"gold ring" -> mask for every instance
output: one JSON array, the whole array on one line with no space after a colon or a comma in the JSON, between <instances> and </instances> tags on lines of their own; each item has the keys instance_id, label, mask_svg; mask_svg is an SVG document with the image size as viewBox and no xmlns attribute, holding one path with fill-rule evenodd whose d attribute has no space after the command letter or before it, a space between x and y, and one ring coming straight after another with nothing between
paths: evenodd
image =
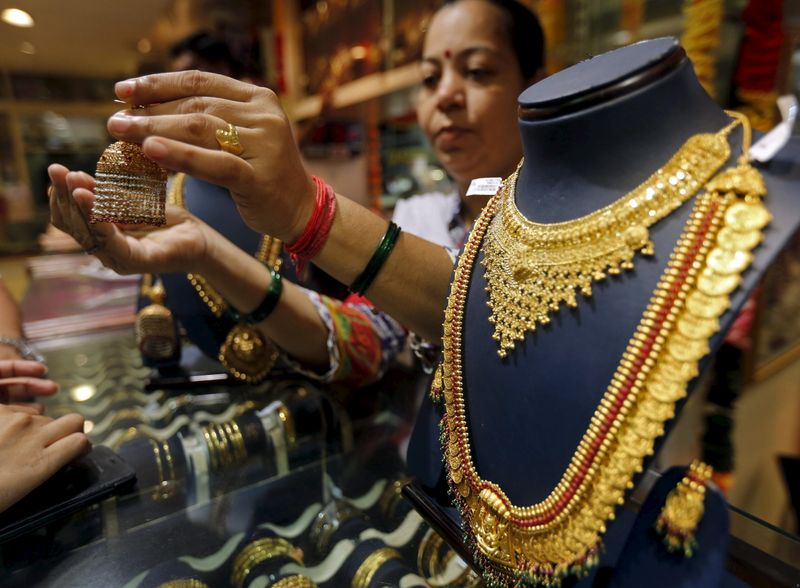
<instances>
[{"instance_id":1,"label":"gold ring","mask_svg":"<svg viewBox=\"0 0 800 588\"><path fill-rule=\"evenodd\" d=\"M232 124L228 123L227 128L216 130L216 139L221 149L226 152L239 156L243 153L244 149L240 142L237 128Z\"/></svg>"}]
</instances>

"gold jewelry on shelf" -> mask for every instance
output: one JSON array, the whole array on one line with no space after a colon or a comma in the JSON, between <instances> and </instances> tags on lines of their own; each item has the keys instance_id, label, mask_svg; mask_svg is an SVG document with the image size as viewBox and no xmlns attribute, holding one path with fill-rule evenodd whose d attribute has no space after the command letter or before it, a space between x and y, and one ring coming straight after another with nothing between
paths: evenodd
<instances>
[{"instance_id":1,"label":"gold jewelry on shelf","mask_svg":"<svg viewBox=\"0 0 800 588\"><path fill-rule=\"evenodd\" d=\"M142 278L141 294L151 299L151 304L144 307L137 313L135 330L138 347L143 356L155 360L164 360L170 358L176 353L178 344L172 312L164 306L166 294L160 280L153 284L153 276L145 273Z\"/></svg>"},{"instance_id":2,"label":"gold jewelry on shelf","mask_svg":"<svg viewBox=\"0 0 800 588\"><path fill-rule=\"evenodd\" d=\"M707 485L713 473L713 469L708 465L696 459L690 466L686 474L672 491L668 495L655 525L656 531L662 535L664 544L670 552L677 552L686 557L691 557L697 547L695 532L704 512L704 504Z\"/></svg>"},{"instance_id":3,"label":"gold jewelry on shelf","mask_svg":"<svg viewBox=\"0 0 800 588\"><path fill-rule=\"evenodd\" d=\"M242 588L248 576L255 567L269 559L282 556L288 557L298 564L303 566L303 558L302 551L283 538L267 537L248 543L237 555L233 563L230 584L235 588Z\"/></svg>"},{"instance_id":4,"label":"gold jewelry on shelf","mask_svg":"<svg viewBox=\"0 0 800 588\"><path fill-rule=\"evenodd\" d=\"M309 541L316 549L319 554L326 555L332 538L335 533L345 521L356 517L360 514L347 503L341 502L332 502L317 515L311 528L309 535Z\"/></svg>"},{"instance_id":5,"label":"gold jewelry on shelf","mask_svg":"<svg viewBox=\"0 0 800 588\"><path fill-rule=\"evenodd\" d=\"M444 544L443 538L433 529L429 529L420 542L417 553L417 572L424 578L430 578L440 574L443 570L444 566L440 564L440 551Z\"/></svg>"},{"instance_id":6,"label":"gold jewelry on shelf","mask_svg":"<svg viewBox=\"0 0 800 588\"><path fill-rule=\"evenodd\" d=\"M351 582L351 588L368 588L379 569L389 561L396 559L401 559L401 555L397 550L388 547L384 547L378 549L370 554L361 564L354 575Z\"/></svg>"},{"instance_id":7,"label":"gold jewelry on shelf","mask_svg":"<svg viewBox=\"0 0 800 588\"><path fill-rule=\"evenodd\" d=\"M464 522L470 545L488 583L493 586L559 585L563 576L580 575L597 563L603 533L654 445L656 438L663 434L665 422L674 416L675 403L685 397L688 382L697 372L697 364L709 351L709 339L719 328L718 318L729 308L729 298L752 259L751 252L772 217L761 201L767 190L759 173L747 163L749 127L738 113L730 113L744 125L743 154L737 166L720 173L708 183L696 203L648 305L587 428L558 484L542 502L528 506L515 506L496 483L481 478L473 461L462 366L464 316L473 269L487 231L513 189L514 176L505 181L497 195L490 200L476 223L457 266L444 320L443 357L439 383L445 411L442 421L442 447L449 485Z\"/></svg>"},{"instance_id":8,"label":"gold jewelry on shelf","mask_svg":"<svg viewBox=\"0 0 800 588\"><path fill-rule=\"evenodd\" d=\"M302 575L292 575L281 579L272 585L272 588L317 588L317 584L314 581L307 577Z\"/></svg>"},{"instance_id":9,"label":"gold jewelry on shelf","mask_svg":"<svg viewBox=\"0 0 800 588\"><path fill-rule=\"evenodd\" d=\"M279 356L278 350L256 327L238 322L229 332L219 349L218 359L232 376L239 380L254 384L263 380L269 373L275 364ZM198 295L216 317L222 317L228 305L220 294L210 286L202 275L194 273L188 273L187 278ZM280 255L282 244L280 240L264 235L260 243L256 258L273 270L279 271L282 261ZM186 175L178 172L173 179L169 192L168 202L185 209L184 187Z\"/></svg>"},{"instance_id":10,"label":"gold jewelry on shelf","mask_svg":"<svg viewBox=\"0 0 800 588\"><path fill-rule=\"evenodd\" d=\"M679 207L696 193L730 157L727 135L739 122L735 121L715 134L698 134L688 139L675 155L643 183L608 206L576 219L560 223L542 224L528 220L516 207L514 185L519 169L512 176L498 203L499 210L489 227L484 241L482 265L485 269L491 322L494 326L493 338L499 343L498 355L504 358L527 333L550 322L550 316L564 304L571 308L578 307L577 291L587 298L592 295L592 283L633 268L634 257L637 251L647 256L655 254L647 229Z\"/></svg>"},{"instance_id":11,"label":"gold jewelry on shelf","mask_svg":"<svg viewBox=\"0 0 800 588\"><path fill-rule=\"evenodd\" d=\"M228 123L227 128L217 129L215 133L215 137L221 149L226 152L239 156L245 151L240 141L238 131L235 125Z\"/></svg>"},{"instance_id":12,"label":"gold jewelry on shelf","mask_svg":"<svg viewBox=\"0 0 800 588\"><path fill-rule=\"evenodd\" d=\"M97 163L96 174L95 200L90 215L90 223L103 222L131 224L163 225L166 223L165 208L167 172L145 156L140 145L119 140L106 148Z\"/></svg>"}]
</instances>

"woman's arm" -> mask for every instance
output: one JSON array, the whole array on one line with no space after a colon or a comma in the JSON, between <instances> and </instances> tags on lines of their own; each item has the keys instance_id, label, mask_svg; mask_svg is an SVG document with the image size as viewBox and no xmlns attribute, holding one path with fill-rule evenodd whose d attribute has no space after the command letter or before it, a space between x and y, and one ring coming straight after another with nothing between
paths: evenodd
<instances>
[{"instance_id":1,"label":"woman's arm","mask_svg":"<svg viewBox=\"0 0 800 588\"><path fill-rule=\"evenodd\" d=\"M146 155L167 169L181 171L229 189L245 222L254 229L292 243L300 236L312 214L315 204L315 189L303 167L286 117L275 94L268 90L221 76L200 72L180 72L147 76L119 83L116 88L118 97L131 104L145 106L120 113L109 120L109 131L119 139L142 142ZM409 235L403 234L367 294L375 304L421 335L433 341L440 340L444 306L452 269L450 257L441 247ZM365 267L386 230L387 222L342 196L338 196L339 205L328 240L313 262L343 283L351 283ZM229 123L236 126L244 150L240 157L220 150L215 137L216 130L226 128ZM257 300L239 300L243 307L257 305Z\"/></svg>"}]
</instances>

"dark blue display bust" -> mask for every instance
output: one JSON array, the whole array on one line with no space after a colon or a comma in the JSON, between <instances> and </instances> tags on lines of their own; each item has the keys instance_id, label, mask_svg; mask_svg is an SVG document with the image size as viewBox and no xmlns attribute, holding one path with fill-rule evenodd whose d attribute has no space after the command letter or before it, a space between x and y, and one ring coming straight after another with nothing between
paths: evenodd
<instances>
[{"instance_id":1,"label":"dark blue display bust","mask_svg":"<svg viewBox=\"0 0 800 588\"><path fill-rule=\"evenodd\" d=\"M542 501L557 484L578 445L663 272L693 206L694 198L649 229L657 253L652 257L636 256L635 269L594 284L591 299L579 297L577 308L554 312L551 324L528 334L505 359L499 359L487 302L486 283L480 255L471 276L463 328L463 377L472 455L481 478L497 483L515 505L530 505ZM683 50L673 38L638 43L579 63L528 88L518 99L525 160L516 186L516 206L530 221L554 223L578 218L614 202L648 178L694 134L721 130L731 120L702 89ZM762 172L769 190L764 202L774 217L738 290L731 296L731 307L720 319L721 331L709 341L712 351L699 366L702 372L758 280L800 224L800 200L796 198L800 168L800 146L792 141ZM627 561L637 561L635 578L650 577L648 585L713 586L719 583L725 559L726 510L719 494L710 493L700 531L705 539L693 565L676 565L666 551L648 548L649 535L625 547ZM444 505L442 459L438 438L439 409L426 400L409 451L409 464L423 486ZM616 560L634 525L633 514L622 512L608 525L600 567L607 570L626 566ZM741 153L741 126L730 135L731 162ZM597 573L574 585L594 585ZM670 488L656 489L662 500Z\"/></svg>"}]
</instances>

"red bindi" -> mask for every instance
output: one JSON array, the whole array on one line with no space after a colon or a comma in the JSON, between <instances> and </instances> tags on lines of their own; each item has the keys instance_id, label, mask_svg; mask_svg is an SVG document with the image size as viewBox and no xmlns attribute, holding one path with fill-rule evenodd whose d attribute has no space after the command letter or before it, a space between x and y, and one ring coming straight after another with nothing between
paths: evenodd
<instances>
[{"instance_id":1,"label":"red bindi","mask_svg":"<svg viewBox=\"0 0 800 588\"><path fill-rule=\"evenodd\" d=\"M451 51L448 49L447 48L444 52L444 56L446 59L450 59L452 55Z\"/></svg>"}]
</instances>

